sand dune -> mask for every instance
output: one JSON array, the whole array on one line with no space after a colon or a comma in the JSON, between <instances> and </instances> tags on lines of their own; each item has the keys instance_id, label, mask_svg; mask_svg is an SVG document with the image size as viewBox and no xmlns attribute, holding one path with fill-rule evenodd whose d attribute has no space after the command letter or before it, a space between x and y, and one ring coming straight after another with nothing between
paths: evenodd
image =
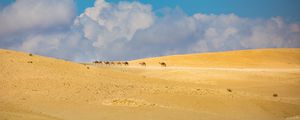
<instances>
[{"instance_id":1,"label":"sand dune","mask_svg":"<svg viewBox=\"0 0 300 120\"><path fill-rule=\"evenodd\" d=\"M252 67L259 68L300 68L299 64L300 60L300 54L299 49L284 48L286 49L280 48L282 49L268 49L246 50L233 51L223 52L219 52L199 54L178 55L161 57L154 58L150 58L135 60L131 63L136 64L142 61L146 62L150 65L159 65L158 62L167 62L169 66L178 66L183 67L181 66L196 67L218 67L241 68L254 68Z\"/></svg>"},{"instance_id":2,"label":"sand dune","mask_svg":"<svg viewBox=\"0 0 300 120\"><path fill-rule=\"evenodd\" d=\"M179 55L154 58L143 59L131 61L129 66L110 66L90 64L82 64L35 55L31 56L27 53L19 52L8 50L0 50L0 119L7 120L97 120L101 119L114 120L124 119L163 120L167 119L176 120L254 120L300 120L300 49L260 49L258 50L249 50L201 54ZM157 62L165 62L168 67L161 67ZM141 66L137 63L144 61L148 64L145 66Z\"/></svg>"}]
</instances>

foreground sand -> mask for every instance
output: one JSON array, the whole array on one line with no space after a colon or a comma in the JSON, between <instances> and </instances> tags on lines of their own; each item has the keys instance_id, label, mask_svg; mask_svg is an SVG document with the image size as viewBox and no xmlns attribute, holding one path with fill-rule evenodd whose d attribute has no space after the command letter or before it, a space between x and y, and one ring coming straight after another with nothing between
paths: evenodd
<instances>
[{"instance_id":1,"label":"foreground sand","mask_svg":"<svg viewBox=\"0 0 300 120\"><path fill-rule=\"evenodd\" d=\"M30 56L26 53L4 50L0 50L0 120L121 120L131 119L145 120L193 120L300 120L300 49L262 49L260 50L253 50L200 54L171 56L131 61L129 66L109 66L89 64L86 65L34 55ZM168 67L163 67L159 66L158 62L166 62ZM137 64L142 61L146 62L148 66L141 66ZM279 95L275 98L273 94Z\"/></svg>"}]
</instances>

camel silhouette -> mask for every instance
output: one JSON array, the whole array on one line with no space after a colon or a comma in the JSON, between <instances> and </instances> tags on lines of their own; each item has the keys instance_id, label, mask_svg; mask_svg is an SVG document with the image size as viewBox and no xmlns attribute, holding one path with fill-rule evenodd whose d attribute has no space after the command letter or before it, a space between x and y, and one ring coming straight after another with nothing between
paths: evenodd
<instances>
[{"instance_id":1,"label":"camel silhouette","mask_svg":"<svg viewBox=\"0 0 300 120\"><path fill-rule=\"evenodd\" d=\"M165 62L159 62L159 63L162 67L166 67L167 66Z\"/></svg>"},{"instance_id":2,"label":"camel silhouette","mask_svg":"<svg viewBox=\"0 0 300 120\"><path fill-rule=\"evenodd\" d=\"M123 62L123 64L126 66L130 64L126 61L127 62Z\"/></svg>"},{"instance_id":3,"label":"camel silhouette","mask_svg":"<svg viewBox=\"0 0 300 120\"><path fill-rule=\"evenodd\" d=\"M139 65L146 66L146 63L144 62L142 62L138 64L141 64Z\"/></svg>"}]
</instances>

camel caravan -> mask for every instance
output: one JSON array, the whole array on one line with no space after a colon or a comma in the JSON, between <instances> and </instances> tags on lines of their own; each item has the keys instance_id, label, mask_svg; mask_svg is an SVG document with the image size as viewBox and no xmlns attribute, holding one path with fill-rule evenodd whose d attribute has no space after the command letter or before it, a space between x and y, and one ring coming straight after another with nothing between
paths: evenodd
<instances>
[{"instance_id":1,"label":"camel caravan","mask_svg":"<svg viewBox=\"0 0 300 120\"><path fill-rule=\"evenodd\" d=\"M126 61L122 62L118 61L120 62L108 61L97 61L97 60L92 63L96 64L109 65L123 65L127 66L130 64Z\"/></svg>"},{"instance_id":2,"label":"camel caravan","mask_svg":"<svg viewBox=\"0 0 300 120\"><path fill-rule=\"evenodd\" d=\"M95 64L108 65L117 65L122 66L120 65L128 66L129 64L129 62L125 61L96 61L98 60L92 62ZM166 63L164 62L159 62L160 66L163 67L167 67ZM140 62L139 65L146 67L147 63L146 65L146 62Z\"/></svg>"}]
</instances>

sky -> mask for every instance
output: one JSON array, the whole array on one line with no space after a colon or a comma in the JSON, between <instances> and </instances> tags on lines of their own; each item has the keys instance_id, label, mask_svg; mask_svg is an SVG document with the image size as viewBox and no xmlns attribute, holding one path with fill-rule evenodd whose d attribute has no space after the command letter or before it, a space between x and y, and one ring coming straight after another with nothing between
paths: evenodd
<instances>
[{"instance_id":1,"label":"sky","mask_svg":"<svg viewBox=\"0 0 300 120\"><path fill-rule=\"evenodd\" d=\"M281 16L289 19L296 20L300 21L300 15L298 11L300 11L300 1L298 0L190 0L186 1L182 0L141 0L140 2L152 5L154 10L158 10L164 8L164 7L168 7L172 8L179 7L185 12L189 15L192 15L199 12L207 14L228 14L233 13L241 17L262 18L260 17L265 18L277 16ZM115 3L116 3L120 1L121 0L108 0ZM133 1L135 0L131 0L129 1Z\"/></svg>"},{"instance_id":2,"label":"sky","mask_svg":"<svg viewBox=\"0 0 300 120\"><path fill-rule=\"evenodd\" d=\"M38 1L34 0L0 0L0 48L24 51L46 56L75 61L86 62L94 60L129 60L141 58L167 55L208 52L248 49L265 48L300 48L300 13L300 0L294 0L190 0L186 1L182 0L128 0L126 1L114 0L42 0Z\"/></svg>"}]
</instances>

